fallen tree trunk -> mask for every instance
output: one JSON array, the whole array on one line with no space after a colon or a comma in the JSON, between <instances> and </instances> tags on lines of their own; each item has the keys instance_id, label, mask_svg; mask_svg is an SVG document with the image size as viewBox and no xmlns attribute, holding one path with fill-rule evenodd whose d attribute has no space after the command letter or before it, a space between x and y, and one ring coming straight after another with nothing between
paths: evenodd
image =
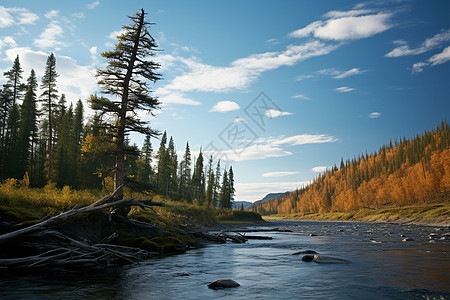
<instances>
[{"instance_id":1,"label":"fallen tree trunk","mask_svg":"<svg viewBox=\"0 0 450 300\"><path fill-rule=\"evenodd\" d=\"M73 224L79 220L100 213L111 216L115 210L126 207L137 206L145 209L164 205L164 203L150 200L138 200L131 198L117 200L113 199L118 189L113 193L86 207L75 208L34 225L0 235L0 248L10 250L14 248L23 249L21 248L31 249L35 252L43 251L42 253L29 255L22 257L0 257L0 268L23 268L52 267L89 265L107 267L111 265L131 263L137 262L152 255L153 253L137 248L108 244L118 235L114 233L104 238L96 244L88 240L81 241L57 230L68 224ZM152 224L130 220L128 224L142 228L153 228Z\"/></svg>"}]
</instances>

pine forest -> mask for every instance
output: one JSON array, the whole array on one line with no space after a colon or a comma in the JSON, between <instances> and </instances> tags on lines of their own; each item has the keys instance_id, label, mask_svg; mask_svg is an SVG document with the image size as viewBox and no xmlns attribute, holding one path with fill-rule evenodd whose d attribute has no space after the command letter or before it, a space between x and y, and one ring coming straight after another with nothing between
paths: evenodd
<instances>
[{"instance_id":1,"label":"pine forest","mask_svg":"<svg viewBox=\"0 0 450 300\"><path fill-rule=\"evenodd\" d=\"M350 160L341 160L339 169L336 165L314 179L310 185L294 191L286 196L252 206L250 209L264 215L274 214L348 212L363 209L375 209L436 203L441 203L449 200L450 194L450 131L447 121L443 120L434 130L428 131L411 139L403 138L399 141L395 141L383 146L376 152L372 154L364 154Z\"/></svg>"}]
</instances>

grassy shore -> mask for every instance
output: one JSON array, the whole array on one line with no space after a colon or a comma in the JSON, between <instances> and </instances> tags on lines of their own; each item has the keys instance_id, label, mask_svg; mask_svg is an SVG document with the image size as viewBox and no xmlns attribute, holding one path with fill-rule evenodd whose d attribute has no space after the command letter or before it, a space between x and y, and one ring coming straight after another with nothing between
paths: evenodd
<instances>
[{"instance_id":1,"label":"grassy shore","mask_svg":"<svg viewBox=\"0 0 450 300\"><path fill-rule=\"evenodd\" d=\"M338 221L352 221L375 222L387 222L403 224L433 225L450 226L450 203L445 203L413 206L397 207L378 209L363 209L351 212L308 213L302 214L301 213L282 215L277 215L263 216L264 219L268 220L275 219L298 220L315 220Z\"/></svg>"}]
</instances>

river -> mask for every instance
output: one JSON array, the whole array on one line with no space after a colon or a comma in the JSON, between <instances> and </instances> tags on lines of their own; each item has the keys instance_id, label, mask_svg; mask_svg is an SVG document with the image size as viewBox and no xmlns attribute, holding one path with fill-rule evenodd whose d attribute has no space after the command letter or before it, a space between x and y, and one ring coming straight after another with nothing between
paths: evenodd
<instances>
[{"instance_id":1,"label":"river","mask_svg":"<svg viewBox=\"0 0 450 300\"><path fill-rule=\"evenodd\" d=\"M203 248L190 250L185 254L148 260L143 263L102 272L88 273L28 274L0 274L0 299L7 299L450 299L450 227L405 226L390 224L346 222L274 221L256 228L286 228L293 232L258 232L246 234L271 236L273 240L250 240L243 244L214 244ZM289 255L294 252L308 249L316 251L322 255L345 259L351 262L344 264L323 264L302 261L302 255ZM219 278L230 278L240 283L240 287L230 289L214 290L207 288L208 283Z\"/></svg>"}]
</instances>

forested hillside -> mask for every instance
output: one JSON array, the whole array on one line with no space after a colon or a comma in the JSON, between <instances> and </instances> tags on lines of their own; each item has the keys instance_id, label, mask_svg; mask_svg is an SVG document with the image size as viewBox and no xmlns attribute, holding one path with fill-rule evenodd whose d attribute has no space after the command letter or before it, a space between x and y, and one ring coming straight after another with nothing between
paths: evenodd
<instances>
[{"instance_id":1,"label":"forested hillside","mask_svg":"<svg viewBox=\"0 0 450 300\"><path fill-rule=\"evenodd\" d=\"M436 129L426 132L411 139L404 138L399 141L395 141L383 146L375 153L361 155L360 157L345 161L341 160L339 168L335 166L319 176L309 185L301 189L296 190L286 196L253 206L249 209L265 215L274 214L307 213L345 212L366 208L376 209L386 207L396 207L445 202L450 200L450 131L447 121L442 121Z\"/></svg>"}]
</instances>

